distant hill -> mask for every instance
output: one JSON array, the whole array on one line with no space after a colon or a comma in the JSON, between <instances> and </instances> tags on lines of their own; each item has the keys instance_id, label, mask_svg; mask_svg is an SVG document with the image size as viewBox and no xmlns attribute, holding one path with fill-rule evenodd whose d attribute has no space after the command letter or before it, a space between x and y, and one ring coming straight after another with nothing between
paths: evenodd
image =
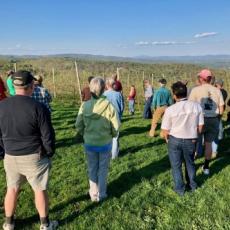
<instances>
[{"instance_id":1,"label":"distant hill","mask_svg":"<svg viewBox=\"0 0 230 230\"><path fill-rule=\"evenodd\" d=\"M156 63L162 62L177 63L181 63L198 64L207 65L209 66L226 68L230 67L230 55L206 55L204 56L164 56L158 57L144 56L140 56L134 57L137 59L146 61L150 61Z\"/></svg>"},{"instance_id":2,"label":"distant hill","mask_svg":"<svg viewBox=\"0 0 230 230\"><path fill-rule=\"evenodd\" d=\"M15 60L20 59L35 59L44 57L47 58L57 58L76 59L93 60L121 62L121 61L128 62L152 63L177 63L194 64L205 65L214 67L219 68L230 68L230 55L216 55L194 56L156 56L158 57L151 56L143 56L129 57L107 56L101 55L81 54L57 54L53 55L21 55L23 56L17 55L0 55L0 58L5 59Z\"/></svg>"}]
</instances>

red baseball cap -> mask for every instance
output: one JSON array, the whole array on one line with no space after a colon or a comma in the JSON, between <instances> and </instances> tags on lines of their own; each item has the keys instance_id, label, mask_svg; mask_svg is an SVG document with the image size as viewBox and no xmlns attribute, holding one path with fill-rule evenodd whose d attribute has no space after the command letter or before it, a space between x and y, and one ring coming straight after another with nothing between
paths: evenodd
<instances>
[{"instance_id":1,"label":"red baseball cap","mask_svg":"<svg viewBox=\"0 0 230 230\"><path fill-rule=\"evenodd\" d=\"M207 80L211 77L213 76L211 71L208 69L204 69L202 70L198 73L198 77L203 78L201 79Z\"/></svg>"}]
</instances>

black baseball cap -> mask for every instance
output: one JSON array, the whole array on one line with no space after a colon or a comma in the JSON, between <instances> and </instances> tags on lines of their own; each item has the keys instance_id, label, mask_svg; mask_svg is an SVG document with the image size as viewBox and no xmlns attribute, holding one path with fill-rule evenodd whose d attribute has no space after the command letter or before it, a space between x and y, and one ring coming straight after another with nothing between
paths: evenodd
<instances>
[{"instance_id":1,"label":"black baseball cap","mask_svg":"<svg viewBox=\"0 0 230 230\"><path fill-rule=\"evenodd\" d=\"M16 72L15 72L12 77L13 85L18 86L25 86L31 84L34 79L33 75L28 71L24 70L20 70Z\"/></svg>"},{"instance_id":2,"label":"black baseball cap","mask_svg":"<svg viewBox=\"0 0 230 230\"><path fill-rule=\"evenodd\" d=\"M159 80L159 83L164 84L164 85L167 84L167 81L163 78Z\"/></svg>"}]
</instances>

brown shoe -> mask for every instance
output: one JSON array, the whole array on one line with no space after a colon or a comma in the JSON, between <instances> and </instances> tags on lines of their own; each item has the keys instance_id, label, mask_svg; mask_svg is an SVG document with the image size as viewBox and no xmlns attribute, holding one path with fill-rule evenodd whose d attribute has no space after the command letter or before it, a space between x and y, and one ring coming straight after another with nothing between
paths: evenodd
<instances>
[{"instance_id":1,"label":"brown shoe","mask_svg":"<svg viewBox=\"0 0 230 230\"><path fill-rule=\"evenodd\" d=\"M155 130L150 130L149 133L149 137L155 137Z\"/></svg>"}]
</instances>

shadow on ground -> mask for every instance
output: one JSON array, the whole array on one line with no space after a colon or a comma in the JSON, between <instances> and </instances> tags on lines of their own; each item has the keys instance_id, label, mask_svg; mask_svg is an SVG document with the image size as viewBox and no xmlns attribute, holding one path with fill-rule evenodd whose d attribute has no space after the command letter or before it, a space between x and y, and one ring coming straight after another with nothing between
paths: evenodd
<instances>
[{"instance_id":1,"label":"shadow on ground","mask_svg":"<svg viewBox=\"0 0 230 230\"><path fill-rule=\"evenodd\" d=\"M132 187L142 182L143 179L151 180L152 178L157 176L162 173L170 169L170 165L169 163L168 156L164 156L161 160L157 161L155 161L144 167L140 169L127 172L124 173L119 176L119 178L111 182L108 186L108 194L109 192L111 198L114 197L120 198L122 195L132 189Z\"/></svg>"},{"instance_id":2,"label":"shadow on ground","mask_svg":"<svg viewBox=\"0 0 230 230\"><path fill-rule=\"evenodd\" d=\"M68 138L64 138L57 140L55 145L57 149L58 148L69 147L73 145L78 145L83 143L83 138L76 135L75 136Z\"/></svg>"},{"instance_id":3,"label":"shadow on ground","mask_svg":"<svg viewBox=\"0 0 230 230\"><path fill-rule=\"evenodd\" d=\"M156 146L164 144L166 142L162 139L158 139L153 142L141 145L133 146L123 149L122 148L120 152L119 153L119 157L122 157L128 154L135 154L140 151L142 151L146 149L155 147ZM150 151L153 151L153 149L150 149ZM147 138L149 138L148 136Z\"/></svg>"},{"instance_id":4,"label":"shadow on ground","mask_svg":"<svg viewBox=\"0 0 230 230\"><path fill-rule=\"evenodd\" d=\"M128 136L134 134L138 134L147 133L149 131L150 127L150 125L146 125L148 126L139 127L141 126L136 126L130 127L121 131L119 136L121 137L126 136Z\"/></svg>"}]
</instances>

